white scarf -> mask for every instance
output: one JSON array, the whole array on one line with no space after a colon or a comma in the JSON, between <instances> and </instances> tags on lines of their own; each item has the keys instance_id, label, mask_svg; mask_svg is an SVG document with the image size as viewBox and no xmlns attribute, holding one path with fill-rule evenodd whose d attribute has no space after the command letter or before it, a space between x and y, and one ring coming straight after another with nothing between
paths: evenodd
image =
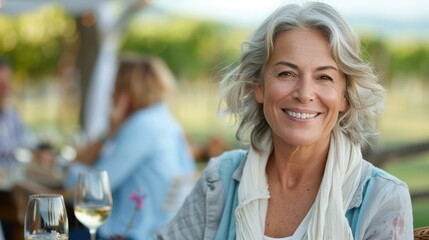
<instances>
[{"instance_id":1,"label":"white scarf","mask_svg":"<svg viewBox=\"0 0 429 240\"><path fill-rule=\"evenodd\" d=\"M350 141L342 132L334 130L331 139L329 152L323 178L317 196L313 205L314 210L309 223L307 234L307 239L311 240L322 239L326 239L333 240L337 239L346 240L353 239L352 233L347 220L345 214L353 196L359 184L362 159L361 151L359 146L351 143ZM265 171L268 158L271 152L272 145L271 141L265 141L263 152L258 152L252 148L249 151L238 190L238 206L235 212L236 218L237 240L258 240L263 239L264 234L266 213L270 194L268 188L267 176Z\"/></svg>"}]
</instances>

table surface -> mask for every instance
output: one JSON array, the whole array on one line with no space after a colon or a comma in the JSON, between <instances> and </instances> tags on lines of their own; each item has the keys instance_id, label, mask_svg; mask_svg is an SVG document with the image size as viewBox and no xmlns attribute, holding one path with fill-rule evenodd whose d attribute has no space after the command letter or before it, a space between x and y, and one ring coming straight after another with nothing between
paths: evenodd
<instances>
[{"instance_id":1,"label":"table surface","mask_svg":"<svg viewBox=\"0 0 429 240\"><path fill-rule=\"evenodd\" d=\"M22 222L18 219L18 207L14 198L12 191L1 189L0 192L0 217L1 221L5 222L13 229L3 229L4 231L9 230L11 230L13 240L22 240L24 239L23 234L23 226Z\"/></svg>"},{"instance_id":2,"label":"table surface","mask_svg":"<svg viewBox=\"0 0 429 240\"><path fill-rule=\"evenodd\" d=\"M0 218L1 222L6 223L8 228L3 230L4 232L9 231L12 235L10 240L24 240L24 229L23 222L28 196L37 193L57 193L66 195L65 191L60 188L50 188L39 183L29 180L22 180L9 185L0 185ZM72 204L66 200L66 206L69 223L69 229L82 226L77 220L74 215Z\"/></svg>"}]
</instances>

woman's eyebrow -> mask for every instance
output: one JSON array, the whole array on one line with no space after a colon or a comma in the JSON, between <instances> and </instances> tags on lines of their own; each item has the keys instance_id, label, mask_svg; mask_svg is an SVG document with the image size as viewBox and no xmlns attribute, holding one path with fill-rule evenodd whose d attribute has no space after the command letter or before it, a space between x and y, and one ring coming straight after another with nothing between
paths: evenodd
<instances>
[{"instance_id":1,"label":"woman's eyebrow","mask_svg":"<svg viewBox=\"0 0 429 240\"><path fill-rule=\"evenodd\" d=\"M339 71L338 70L336 67L329 65L325 66L322 66L317 68L316 71L331 70Z\"/></svg>"},{"instance_id":2,"label":"woman's eyebrow","mask_svg":"<svg viewBox=\"0 0 429 240\"><path fill-rule=\"evenodd\" d=\"M277 65L284 65L296 70L299 70L299 67L296 65L290 62L284 61L280 61L274 64ZM327 66L321 66L316 69L316 71L331 70L339 71L338 70L335 66L329 65L325 65Z\"/></svg>"},{"instance_id":3,"label":"woman's eyebrow","mask_svg":"<svg viewBox=\"0 0 429 240\"><path fill-rule=\"evenodd\" d=\"M298 66L292 63L285 61L280 61L274 64L277 65L285 65L293 69L298 70L299 68Z\"/></svg>"}]
</instances>

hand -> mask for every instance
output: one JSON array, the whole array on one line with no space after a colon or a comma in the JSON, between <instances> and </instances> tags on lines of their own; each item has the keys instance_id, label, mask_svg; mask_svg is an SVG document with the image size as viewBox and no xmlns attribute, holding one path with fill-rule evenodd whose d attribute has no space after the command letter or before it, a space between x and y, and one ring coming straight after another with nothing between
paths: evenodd
<instances>
[{"instance_id":1,"label":"hand","mask_svg":"<svg viewBox=\"0 0 429 240\"><path fill-rule=\"evenodd\" d=\"M131 105L130 97L127 91L122 91L120 92L119 92L117 97L114 102L114 105L109 117L110 123L109 127L108 136L110 138L115 136L118 130L127 117L128 116Z\"/></svg>"}]
</instances>

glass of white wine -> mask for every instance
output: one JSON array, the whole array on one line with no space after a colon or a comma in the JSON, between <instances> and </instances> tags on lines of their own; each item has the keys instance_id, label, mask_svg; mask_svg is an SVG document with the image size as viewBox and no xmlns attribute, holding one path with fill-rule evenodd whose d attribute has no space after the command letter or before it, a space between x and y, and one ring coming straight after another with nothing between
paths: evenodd
<instances>
[{"instance_id":1,"label":"glass of white wine","mask_svg":"<svg viewBox=\"0 0 429 240\"><path fill-rule=\"evenodd\" d=\"M110 214L112 206L112 198L108 176L107 172L103 170L100 171L96 170L91 170L89 171L84 171L79 174L75 195L74 212L77 219L89 229L91 240L95 240L97 230L107 218Z\"/></svg>"},{"instance_id":2,"label":"glass of white wine","mask_svg":"<svg viewBox=\"0 0 429 240\"><path fill-rule=\"evenodd\" d=\"M68 223L67 212L64 203L63 196L58 194L36 194L34 195L30 195L27 206L24 223L24 236L25 240L49 240L53 239L60 240L68 240Z\"/></svg>"}]
</instances>

